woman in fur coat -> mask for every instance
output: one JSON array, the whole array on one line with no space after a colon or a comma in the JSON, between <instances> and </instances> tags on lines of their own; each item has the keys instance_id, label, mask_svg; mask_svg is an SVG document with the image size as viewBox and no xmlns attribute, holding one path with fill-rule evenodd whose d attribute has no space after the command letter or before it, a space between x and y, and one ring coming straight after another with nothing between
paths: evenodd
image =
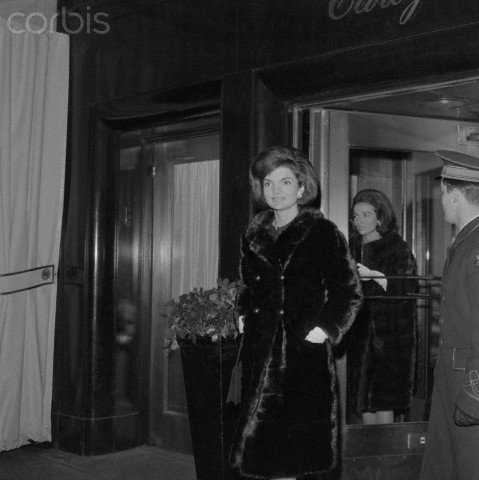
<instances>
[{"instance_id":1,"label":"woman in fur coat","mask_svg":"<svg viewBox=\"0 0 479 480\"><path fill-rule=\"evenodd\" d=\"M351 240L351 250L358 264L358 270L363 283L363 288L366 299L353 327L348 333L348 399L354 415L362 415L363 424L392 423L394 419L394 412L404 413L410 405L413 391L416 347L416 305L414 299L408 300L403 297L417 291L417 281L413 279L388 279L384 276L416 275L416 262L406 242L395 231L397 220L390 200L379 190L367 189L357 193L352 204L352 220L355 230ZM388 296L388 299L368 299L369 296Z\"/></svg>"},{"instance_id":2,"label":"woman in fur coat","mask_svg":"<svg viewBox=\"0 0 479 480\"><path fill-rule=\"evenodd\" d=\"M240 316L240 331L244 331L241 356L243 368L241 411L231 450L231 463L246 477L273 479L318 478L316 475L334 468L337 460L337 405L335 375L332 346L338 343L352 323L362 301L360 281L344 237L333 223L325 219L319 210L305 206L317 197L319 187L316 174L308 160L299 150L283 147L272 147L258 154L251 168L250 177L254 201L262 210L253 219L242 237L240 271L243 286L236 299Z\"/></svg>"}]
</instances>

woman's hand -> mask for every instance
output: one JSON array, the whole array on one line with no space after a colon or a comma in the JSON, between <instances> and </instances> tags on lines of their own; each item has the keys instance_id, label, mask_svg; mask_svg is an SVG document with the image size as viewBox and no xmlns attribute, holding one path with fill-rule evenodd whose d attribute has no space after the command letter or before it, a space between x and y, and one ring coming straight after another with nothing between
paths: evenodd
<instances>
[{"instance_id":1,"label":"woman's hand","mask_svg":"<svg viewBox=\"0 0 479 480\"><path fill-rule=\"evenodd\" d=\"M359 275L361 278L365 277L369 277L369 279L376 281L386 292L387 284L387 280L388 279L384 278L384 274L378 271L371 270L362 264L361 263L357 263L358 271ZM373 277L375 278L370 278Z\"/></svg>"},{"instance_id":2,"label":"woman's hand","mask_svg":"<svg viewBox=\"0 0 479 480\"><path fill-rule=\"evenodd\" d=\"M243 316L239 316L238 321L238 329L240 334L242 334L244 330L244 322L243 320L244 316L242 315Z\"/></svg>"},{"instance_id":3,"label":"woman's hand","mask_svg":"<svg viewBox=\"0 0 479 480\"><path fill-rule=\"evenodd\" d=\"M379 273L371 270L362 264L357 262L358 272L361 278L364 277L370 277L377 276L373 274L375 273Z\"/></svg>"},{"instance_id":4,"label":"woman's hand","mask_svg":"<svg viewBox=\"0 0 479 480\"><path fill-rule=\"evenodd\" d=\"M314 327L308 334L305 339L310 342L313 343L324 343L324 341L328 338L326 334L321 328L317 327Z\"/></svg>"}]
</instances>

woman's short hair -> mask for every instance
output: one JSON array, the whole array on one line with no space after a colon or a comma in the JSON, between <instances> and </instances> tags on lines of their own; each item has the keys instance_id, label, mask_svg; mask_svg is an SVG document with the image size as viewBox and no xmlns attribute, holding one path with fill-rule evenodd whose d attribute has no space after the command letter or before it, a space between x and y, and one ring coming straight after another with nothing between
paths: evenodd
<instances>
[{"instance_id":1,"label":"woman's short hair","mask_svg":"<svg viewBox=\"0 0 479 480\"><path fill-rule=\"evenodd\" d=\"M250 169L250 181L253 203L260 208L268 208L263 193L263 182L264 178L279 167L287 167L294 173L298 181L299 185L304 187L304 191L302 196L298 201L298 205L305 205L310 203L316 199L320 200L320 191L318 175L305 154L299 150L295 148L283 146L271 146L261 152L256 156Z\"/></svg>"},{"instance_id":2,"label":"woman's short hair","mask_svg":"<svg viewBox=\"0 0 479 480\"><path fill-rule=\"evenodd\" d=\"M379 222L379 223L376 229L382 235L390 232L396 229L397 225L397 219L391 202L387 196L381 191L373 189L363 189L356 194L353 200L351 208L351 217L352 217L354 206L359 203L365 203L371 205L374 209Z\"/></svg>"}]
</instances>

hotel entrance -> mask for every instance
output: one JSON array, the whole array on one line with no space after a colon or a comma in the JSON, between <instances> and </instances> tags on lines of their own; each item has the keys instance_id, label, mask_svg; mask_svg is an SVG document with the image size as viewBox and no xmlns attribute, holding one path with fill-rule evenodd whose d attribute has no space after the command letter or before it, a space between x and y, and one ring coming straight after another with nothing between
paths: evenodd
<instances>
[{"instance_id":1,"label":"hotel entrance","mask_svg":"<svg viewBox=\"0 0 479 480\"><path fill-rule=\"evenodd\" d=\"M405 301L414 305L415 314L411 326L415 336L413 352L413 389L408 407L393 412L393 420L375 425L368 424L353 410L349 378L352 374L347 345L339 348L337 356L343 440L343 479L364 478L357 475L371 474L371 478L403 478L390 475L393 470L415 478L419 473L426 438L440 328L439 309L442 271L448 248L456 232L444 220L441 202L440 182L437 178L442 168L442 161L434 152L438 150L454 150L479 156L479 83L474 80L427 88L423 87L407 92L392 92L367 98L354 98L316 105L295 105L291 110L292 139L296 146L308 152L320 175L322 191L322 210L326 217L334 221L350 240L354 232L351 214L351 203L356 193L364 189L378 189L390 199L397 218L397 232L411 249L417 263L416 289L403 293L401 298L373 297L368 302Z\"/></svg>"}]
</instances>

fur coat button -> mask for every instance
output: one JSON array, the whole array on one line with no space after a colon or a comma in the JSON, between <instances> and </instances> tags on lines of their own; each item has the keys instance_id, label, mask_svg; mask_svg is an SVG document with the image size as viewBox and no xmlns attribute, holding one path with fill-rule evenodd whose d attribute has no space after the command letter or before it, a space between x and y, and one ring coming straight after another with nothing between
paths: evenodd
<instances>
[{"instance_id":1,"label":"fur coat button","mask_svg":"<svg viewBox=\"0 0 479 480\"><path fill-rule=\"evenodd\" d=\"M282 309L280 309L278 313L280 314L278 315L282 315L280 316L284 315L284 310Z\"/></svg>"},{"instance_id":2,"label":"fur coat button","mask_svg":"<svg viewBox=\"0 0 479 480\"><path fill-rule=\"evenodd\" d=\"M255 281L259 281L261 279L260 275L256 275L254 278Z\"/></svg>"},{"instance_id":3,"label":"fur coat button","mask_svg":"<svg viewBox=\"0 0 479 480\"><path fill-rule=\"evenodd\" d=\"M280 277L280 281L281 279L283 281L285 277L283 276L285 275L280 275L279 279Z\"/></svg>"},{"instance_id":4,"label":"fur coat button","mask_svg":"<svg viewBox=\"0 0 479 480\"><path fill-rule=\"evenodd\" d=\"M260 313L259 312L259 308L254 308L253 312L256 314Z\"/></svg>"}]
</instances>

